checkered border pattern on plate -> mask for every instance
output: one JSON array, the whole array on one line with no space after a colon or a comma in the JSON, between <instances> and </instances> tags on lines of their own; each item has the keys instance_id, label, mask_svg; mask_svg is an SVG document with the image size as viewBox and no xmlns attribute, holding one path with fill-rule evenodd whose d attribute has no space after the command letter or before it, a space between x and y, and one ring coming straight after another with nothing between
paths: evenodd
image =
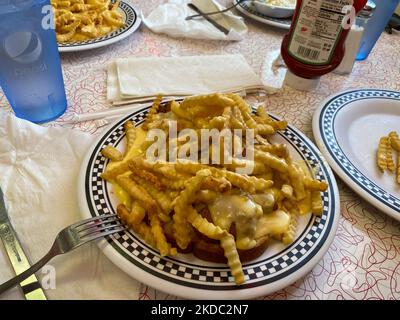
<instances>
[{"instance_id":1,"label":"checkered border pattern on plate","mask_svg":"<svg viewBox=\"0 0 400 320\"><path fill-rule=\"evenodd\" d=\"M236 288L228 267L208 267L185 263L169 257L161 258L156 251L150 248L130 232L122 232L109 237L109 242L123 249L123 254L125 258L156 276L162 275L170 281L198 288L215 289L216 284L220 284L217 289L232 290ZM249 286L262 286L267 281L272 282L275 275L281 271L293 272L297 270L295 265L297 261L305 257L315 250L322 234L326 231L329 218L334 213L329 211L329 203L334 200L329 198L329 192L321 193L323 201L323 213L321 217L312 217L306 233L300 238L295 240L294 245L286 249L273 258L269 258L248 266L244 265L244 271L247 282L242 288ZM121 141L125 134L123 124L129 118L137 124L141 123L145 118L148 110L144 110L133 115L118 123L101 144L94 151L93 165L89 177L89 191L93 205L95 209L92 215L103 215L114 211L108 198L105 181L100 177L107 164L106 158L102 156L100 152L103 147L110 144L115 146ZM316 172L316 178L322 180L329 181L329 177L324 174L316 158L314 151L309 148L295 131L289 128L281 135L299 151Z\"/></svg>"},{"instance_id":2,"label":"checkered border pattern on plate","mask_svg":"<svg viewBox=\"0 0 400 320\"><path fill-rule=\"evenodd\" d=\"M119 7L124 13L126 18L124 26L112 32L100 37L94 39L90 39L83 41L72 42L63 44L62 42L58 46L61 48L65 48L78 46L85 45L90 45L96 43L98 43L112 39L124 33L133 27L135 23L137 18L137 14L133 8L124 2L120 1Z\"/></svg>"},{"instance_id":3,"label":"checkered border pattern on plate","mask_svg":"<svg viewBox=\"0 0 400 320\"><path fill-rule=\"evenodd\" d=\"M254 8L253 9L253 4L248 5L247 2L244 2L239 4L240 7L250 13L263 19L280 23L280 24L291 25L292 18L276 18L268 16L265 15L259 12ZM235 0L237 1L239 0Z\"/></svg>"},{"instance_id":4,"label":"checkered border pattern on plate","mask_svg":"<svg viewBox=\"0 0 400 320\"><path fill-rule=\"evenodd\" d=\"M362 174L349 160L343 152L337 142L334 130L334 120L337 113L340 109L350 102L365 98L387 98L400 99L400 93L390 91L372 90L365 90L346 93L338 97L329 103L324 109L322 118L321 118L323 129L321 133L329 148L335 160L351 177L353 181L367 189L367 190L372 196L385 203L400 210L400 200L382 189Z\"/></svg>"}]
</instances>

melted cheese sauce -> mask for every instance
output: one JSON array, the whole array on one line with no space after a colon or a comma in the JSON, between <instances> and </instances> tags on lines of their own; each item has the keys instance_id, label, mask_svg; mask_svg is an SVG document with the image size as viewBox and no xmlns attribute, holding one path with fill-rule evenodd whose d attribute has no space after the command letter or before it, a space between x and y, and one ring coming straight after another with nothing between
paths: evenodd
<instances>
[{"instance_id":1,"label":"melted cheese sauce","mask_svg":"<svg viewBox=\"0 0 400 320\"><path fill-rule=\"evenodd\" d=\"M228 231L233 223L235 223L236 231L236 245L238 249L249 249L255 247L256 245L255 235L257 227L257 223L263 212L261 206L257 204L247 197L242 195L220 195L213 203L209 204L209 208L213 222L218 226Z\"/></svg>"},{"instance_id":2,"label":"melted cheese sauce","mask_svg":"<svg viewBox=\"0 0 400 320\"><path fill-rule=\"evenodd\" d=\"M228 231L233 223L235 223L236 231L236 245L238 249L251 249L257 245L257 239L267 236L280 235L288 230L290 221L290 216L285 212L281 210L272 211L275 201L272 193L264 193L266 194L252 195L251 197L243 195L222 195L208 205L212 220L218 226Z\"/></svg>"},{"instance_id":3,"label":"melted cheese sauce","mask_svg":"<svg viewBox=\"0 0 400 320\"><path fill-rule=\"evenodd\" d=\"M270 235L272 236L281 234L287 231L289 227L290 219L290 215L285 212L281 210L276 210L276 211L263 215L259 220L257 225L257 229L255 235L256 239L260 238L266 235Z\"/></svg>"},{"instance_id":4,"label":"melted cheese sauce","mask_svg":"<svg viewBox=\"0 0 400 320\"><path fill-rule=\"evenodd\" d=\"M141 155L143 152L140 147L145 141L147 132L140 128L136 128L136 137L135 142L129 153L125 155L123 160L118 162L112 161L108 164L107 169L108 170L112 169L122 163L127 162L134 157ZM113 182L112 184L114 192L118 199L120 203L123 203L129 210L131 207L131 198L128 193L117 184ZM132 173L130 172L123 174L128 176Z\"/></svg>"}]
</instances>

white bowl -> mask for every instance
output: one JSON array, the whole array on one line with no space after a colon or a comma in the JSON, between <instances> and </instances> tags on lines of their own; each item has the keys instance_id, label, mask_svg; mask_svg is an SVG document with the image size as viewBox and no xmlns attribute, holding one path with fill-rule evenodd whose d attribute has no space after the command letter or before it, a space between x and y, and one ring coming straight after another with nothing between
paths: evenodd
<instances>
[{"instance_id":1,"label":"white bowl","mask_svg":"<svg viewBox=\"0 0 400 320\"><path fill-rule=\"evenodd\" d=\"M258 1L254 1L254 5L257 11L262 14L270 17L279 18L286 18L291 17L294 13L295 9L295 5L292 7L280 7L268 4L264 2Z\"/></svg>"}]
</instances>

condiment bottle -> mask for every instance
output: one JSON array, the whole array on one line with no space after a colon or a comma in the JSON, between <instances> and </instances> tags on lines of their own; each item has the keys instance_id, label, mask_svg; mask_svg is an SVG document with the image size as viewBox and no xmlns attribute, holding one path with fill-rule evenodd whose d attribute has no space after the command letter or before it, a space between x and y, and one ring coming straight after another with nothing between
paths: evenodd
<instances>
[{"instance_id":1,"label":"condiment bottle","mask_svg":"<svg viewBox=\"0 0 400 320\"><path fill-rule=\"evenodd\" d=\"M334 71L334 73L343 74L351 74L360 46L364 33L365 28L368 22L373 15L375 8L375 4L372 0L368 0L367 4L364 7L359 13L354 24L353 24L345 42L345 54L340 64Z\"/></svg>"},{"instance_id":2,"label":"condiment bottle","mask_svg":"<svg viewBox=\"0 0 400 320\"><path fill-rule=\"evenodd\" d=\"M324 75L332 71L339 65L343 58L344 54L344 44L348 33L357 13L365 6L367 0L298 0L289 33L284 37L281 48L282 57L288 68L285 81L287 85L300 90L312 90L317 86L320 76Z\"/></svg>"}]
</instances>

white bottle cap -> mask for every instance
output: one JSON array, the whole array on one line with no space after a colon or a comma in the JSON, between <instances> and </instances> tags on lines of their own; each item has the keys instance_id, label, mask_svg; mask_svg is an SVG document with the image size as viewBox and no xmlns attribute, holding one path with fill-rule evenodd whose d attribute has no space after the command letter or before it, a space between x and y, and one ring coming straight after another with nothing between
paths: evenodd
<instances>
[{"instance_id":1,"label":"white bottle cap","mask_svg":"<svg viewBox=\"0 0 400 320\"><path fill-rule=\"evenodd\" d=\"M295 89L303 91L310 91L314 89L318 86L319 80L319 78L315 78L311 79L299 77L290 71L288 69L287 71L284 84L285 84Z\"/></svg>"}]
</instances>

